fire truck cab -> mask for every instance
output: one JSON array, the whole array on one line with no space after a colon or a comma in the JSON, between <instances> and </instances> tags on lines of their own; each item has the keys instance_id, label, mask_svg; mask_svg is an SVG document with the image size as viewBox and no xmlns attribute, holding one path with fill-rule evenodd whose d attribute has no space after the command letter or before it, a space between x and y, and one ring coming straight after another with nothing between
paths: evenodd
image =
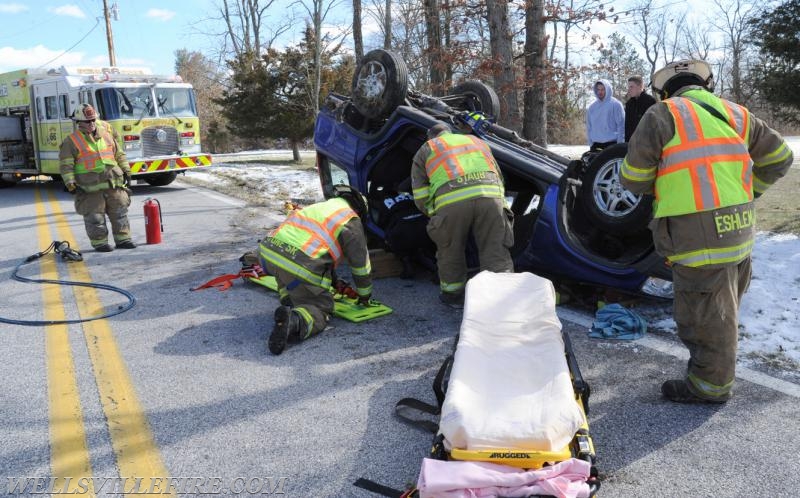
<instances>
[{"instance_id":1,"label":"fire truck cab","mask_svg":"<svg viewBox=\"0 0 800 498\"><path fill-rule=\"evenodd\" d=\"M148 69L110 67L106 68L62 67L57 70L41 71L25 69L0 74L0 187L12 185L24 178L38 175L59 176L58 154L61 143L75 128L70 116L76 107L84 102L93 105L102 119L113 126L126 153L133 177L155 186L167 185L187 169L211 166L211 156L201 152L199 121L193 87L176 76L170 77L153 75Z\"/></svg>"}]
</instances>

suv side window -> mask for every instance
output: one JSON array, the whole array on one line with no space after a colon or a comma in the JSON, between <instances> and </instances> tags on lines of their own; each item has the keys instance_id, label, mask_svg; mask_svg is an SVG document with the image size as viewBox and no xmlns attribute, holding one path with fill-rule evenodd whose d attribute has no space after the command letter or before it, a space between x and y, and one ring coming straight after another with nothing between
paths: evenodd
<instances>
[{"instance_id":1,"label":"suv side window","mask_svg":"<svg viewBox=\"0 0 800 498\"><path fill-rule=\"evenodd\" d=\"M347 171L344 167L331 160L326 156L319 154L317 160L322 186L323 193L326 199L331 197L333 192L333 186L339 184L351 185L350 183Z\"/></svg>"}]
</instances>

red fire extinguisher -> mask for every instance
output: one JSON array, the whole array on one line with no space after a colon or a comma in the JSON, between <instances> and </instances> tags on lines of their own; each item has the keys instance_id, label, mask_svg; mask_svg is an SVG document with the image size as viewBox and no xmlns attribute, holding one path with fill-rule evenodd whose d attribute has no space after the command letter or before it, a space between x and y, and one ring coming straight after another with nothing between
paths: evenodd
<instances>
[{"instance_id":1,"label":"red fire extinguisher","mask_svg":"<svg viewBox=\"0 0 800 498\"><path fill-rule=\"evenodd\" d=\"M147 244L158 244L162 242L161 234L164 230L161 214L160 202L156 199L147 198L144 202L144 215L146 234L146 240Z\"/></svg>"}]
</instances>

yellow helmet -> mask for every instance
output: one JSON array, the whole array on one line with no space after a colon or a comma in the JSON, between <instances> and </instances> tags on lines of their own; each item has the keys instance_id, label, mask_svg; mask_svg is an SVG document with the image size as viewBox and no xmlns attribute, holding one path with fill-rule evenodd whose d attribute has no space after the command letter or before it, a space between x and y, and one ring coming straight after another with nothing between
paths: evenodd
<instances>
[{"instance_id":1,"label":"yellow helmet","mask_svg":"<svg viewBox=\"0 0 800 498\"><path fill-rule=\"evenodd\" d=\"M94 108L89 104L82 104L77 108L75 109L72 115L72 119L76 121L92 121L97 119L97 114Z\"/></svg>"},{"instance_id":2,"label":"yellow helmet","mask_svg":"<svg viewBox=\"0 0 800 498\"><path fill-rule=\"evenodd\" d=\"M693 85L700 85L713 92L714 86L713 74L710 66L707 62L700 60L680 60L668 64L654 73L652 79L651 86L655 94L659 96L662 100L667 98L680 88L684 86Z\"/></svg>"}]
</instances>

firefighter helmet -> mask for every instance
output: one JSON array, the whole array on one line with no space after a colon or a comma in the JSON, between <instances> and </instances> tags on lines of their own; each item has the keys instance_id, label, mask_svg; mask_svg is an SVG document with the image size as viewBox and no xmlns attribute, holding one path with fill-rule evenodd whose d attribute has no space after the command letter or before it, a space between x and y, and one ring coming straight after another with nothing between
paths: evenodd
<instances>
[{"instance_id":1,"label":"firefighter helmet","mask_svg":"<svg viewBox=\"0 0 800 498\"><path fill-rule=\"evenodd\" d=\"M663 100L673 95L676 91L684 86L693 85L702 86L713 92L714 86L713 74L710 66L707 62L700 60L680 60L668 64L654 73L652 79L651 86L655 94Z\"/></svg>"},{"instance_id":2,"label":"firefighter helmet","mask_svg":"<svg viewBox=\"0 0 800 498\"><path fill-rule=\"evenodd\" d=\"M362 220L366 221L365 216L367 213L367 200L365 196L349 185L343 184L338 184L333 187L333 193L334 197L338 197L344 199Z\"/></svg>"},{"instance_id":3,"label":"firefighter helmet","mask_svg":"<svg viewBox=\"0 0 800 498\"><path fill-rule=\"evenodd\" d=\"M76 121L93 121L97 119L97 114L94 108L89 104L84 103L74 110L72 115L72 119Z\"/></svg>"}]
</instances>

